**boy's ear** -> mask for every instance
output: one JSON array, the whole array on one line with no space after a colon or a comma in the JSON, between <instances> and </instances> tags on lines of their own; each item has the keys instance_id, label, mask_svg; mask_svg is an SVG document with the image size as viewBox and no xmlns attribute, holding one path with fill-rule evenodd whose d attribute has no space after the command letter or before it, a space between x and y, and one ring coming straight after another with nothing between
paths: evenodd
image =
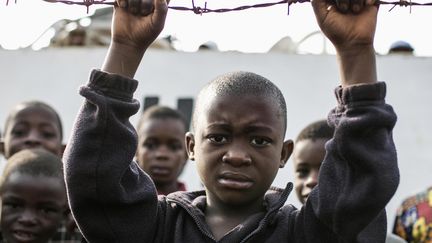
<instances>
[{"instance_id":1,"label":"boy's ear","mask_svg":"<svg viewBox=\"0 0 432 243\"><path fill-rule=\"evenodd\" d=\"M281 155L280 164L279 168L283 168L291 155L293 151L294 145L293 141L292 140L288 140L283 143L283 145Z\"/></svg>"},{"instance_id":2,"label":"boy's ear","mask_svg":"<svg viewBox=\"0 0 432 243\"><path fill-rule=\"evenodd\" d=\"M195 161L195 155L194 151L195 141L193 133L189 132L187 132L185 136L186 147L186 151L189 159L193 161L194 159Z\"/></svg>"}]
</instances>

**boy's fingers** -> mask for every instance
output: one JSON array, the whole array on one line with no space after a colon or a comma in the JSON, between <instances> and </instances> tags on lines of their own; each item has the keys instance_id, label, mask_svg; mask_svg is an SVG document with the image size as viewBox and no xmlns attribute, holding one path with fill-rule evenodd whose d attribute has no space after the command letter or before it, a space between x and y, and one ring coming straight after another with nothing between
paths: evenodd
<instances>
[{"instance_id":1,"label":"boy's fingers","mask_svg":"<svg viewBox=\"0 0 432 243\"><path fill-rule=\"evenodd\" d=\"M122 8L127 8L127 1L125 0L117 0L117 5L121 7Z\"/></svg>"},{"instance_id":2,"label":"boy's fingers","mask_svg":"<svg viewBox=\"0 0 432 243\"><path fill-rule=\"evenodd\" d=\"M364 8L365 2L365 0L351 0L350 8L352 12L356 14L360 12L362 12L360 11Z\"/></svg>"},{"instance_id":3,"label":"boy's fingers","mask_svg":"<svg viewBox=\"0 0 432 243\"><path fill-rule=\"evenodd\" d=\"M152 13L154 9L153 2L152 0L116 0L118 5L122 8L127 9L127 11L135 15L141 15L145 16L150 14Z\"/></svg>"},{"instance_id":4,"label":"boy's fingers","mask_svg":"<svg viewBox=\"0 0 432 243\"><path fill-rule=\"evenodd\" d=\"M375 5L376 1L377 0L366 0L365 4L368 6Z\"/></svg>"},{"instance_id":5,"label":"boy's fingers","mask_svg":"<svg viewBox=\"0 0 432 243\"><path fill-rule=\"evenodd\" d=\"M316 16L319 19L317 20L324 18L327 13L327 8L332 5L328 5L330 4L325 0L311 0L311 3Z\"/></svg>"},{"instance_id":6,"label":"boy's fingers","mask_svg":"<svg viewBox=\"0 0 432 243\"><path fill-rule=\"evenodd\" d=\"M128 0L128 8L129 12L133 13L131 14L136 14L140 11L141 7L141 0Z\"/></svg>"},{"instance_id":7,"label":"boy's fingers","mask_svg":"<svg viewBox=\"0 0 432 243\"><path fill-rule=\"evenodd\" d=\"M140 3L141 3L140 8L140 14L146 16L150 14L154 11L154 7L153 0L141 0Z\"/></svg>"},{"instance_id":8,"label":"boy's fingers","mask_svg":"<svg viewBox=\"0 0 432 243\"><path fill-rule=\"evenodd\" d=\"M166 15L168 10L168 6L169 0L154 0L154 4L155 6L154 10L154 14L156 18L165 18Z\"/></svg>"},{"instance_id":9,"label":"boy's fingers","mask_svg":"<svg viewBox=\"0 0 432 243\"><path fill-rule=\"evenodd\" d=\"M340 12L344 13L348 12L349 8L350 8L350 4L349 0L335 0L336 6Z\"/></svg>"}]
</instances>

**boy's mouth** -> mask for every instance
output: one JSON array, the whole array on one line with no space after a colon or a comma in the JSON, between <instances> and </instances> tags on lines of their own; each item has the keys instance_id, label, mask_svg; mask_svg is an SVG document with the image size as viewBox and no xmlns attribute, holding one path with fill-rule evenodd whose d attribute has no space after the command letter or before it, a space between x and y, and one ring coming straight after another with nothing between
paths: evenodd
<instances>
[{"instance_id":1,"label":"boy's mouth","mask_svg":"<svg viewBox=\"0 0 432 243\"><path fill-rule=\"evenodd\" d=\"M220 175L217 180L223 187L226 187L230 189L234 189L241 190L248 189L253 186L253 181L247 176L242 174L230 172L225 172Z\"/></svg>"},{"instance_id":2,"label":"boy's mouth","mask_svg":"<svg viewBox=\"0 0 432 243\"><path fill-rule=\"evenodd\" d=\"M36 235L33 233L28 231L18 230L14 230L13 233L14 238L15 238L20 242L31 242L37 239Z\"/></svg>"},{"instance_id":3,"label":"boy's mouth","mask_svg":"<svg viewBox=\"0 0 432 243\"><path fill-rule=\"evenodd\" d=\"M171 173L169 169L164 167L154 166L156 167L151 167L150 170L150 174L157 176L167 176Z\"/></svg>"}]
</instances>

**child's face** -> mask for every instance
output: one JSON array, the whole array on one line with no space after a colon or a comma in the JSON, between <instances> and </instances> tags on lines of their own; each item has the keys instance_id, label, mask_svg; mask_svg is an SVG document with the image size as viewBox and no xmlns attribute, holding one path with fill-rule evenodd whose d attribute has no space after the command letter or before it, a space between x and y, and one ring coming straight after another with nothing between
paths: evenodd
<instances>
[{"instance_id":1,"label":"child's face","mask_svg":"<svg viewBox=\"0 0 432 243\"><path fill-rule=\"evenodd\" d=\"M15 172L10 175L8 179L4 182L1 197L2 201L1 216L1 229L4 239L9 243L46 243L54 234L62 222L66 207L66 197L64 185L59 178L40 176L34 176Z\"/></svg>"},{"instance_id":2,"label":"child's face","mask_svg":"<svg viewBox=\"0 0 432 243\"><path fill-rule=\"evenodd\" d=\"M55 154L60 156L62 152L62 148L61 133L56 116L50 111L41 107L25 107L16 112L15 116L10 120L4 139L4 149L5 157L8 158L17 152L24 149L35 148L43 148Z\"/></svg>"},{"instance_id":3,"label":"child's face","mask_svg":"<svg viewBox=\"0 0 432 243\"><path fill-rule=\"evenodd\" d=\"M277 106L273 100L266 98L246 95L241 97L228 96L207 98L195 120L195 135L188 133L187 138L187 147L190 158L197 160L197 169L202 181L206 188L207 196L210 203L217 202L234 206L247 205L261 205L264 194L269 188L277 173L279 168L283 167L291 153L292 147L292 141L283 142L284 134L284 123Z\"/></svg>"},{"instance_id":4,"label":"child's face","mask_svg":"<svg viewBox=\"0 0 432 243\"><path fill-rule=\"evenodd\" d=\"M140 167L149 174L157 186L160 185L169 185L173 183L177 183L177 179L183 168L187 160L187 156L185 146L185 130L183 122L178 119L168 118L166 119L150 119L145 121L139 132L139 142L136 156Z\"/></svg>"},{"instance_id":5,"label":"child's face","mask_svg":"<svg viewBox=\"0 0 432 243\"><path fill-rule=\"evenodd\" d=\"M298 141L295 145L293 158L295 175L295 190L298 197L301 203L304 204L313 188L318 184L318 176L320 167L326 153L325 148L326 139L306 139Z\"/></svg>"}]
</instances>

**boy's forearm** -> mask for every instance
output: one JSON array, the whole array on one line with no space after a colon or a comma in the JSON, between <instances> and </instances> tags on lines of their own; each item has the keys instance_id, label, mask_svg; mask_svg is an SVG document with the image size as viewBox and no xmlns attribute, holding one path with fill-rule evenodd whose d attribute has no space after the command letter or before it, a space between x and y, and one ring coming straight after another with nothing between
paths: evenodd
<instances>
[{"instance_id":1,"label":"boy's forearm","mask_svg":"<svg viewBox=\"0 0 432 243\"><path fill-rule=\"evenodd\" d=\"M120 43L113 42L110 46L106 57L101 70L108 73L118 74L126 77L133 78L144 54L147 48L140 48L127 45Z\"/></svg>"},{"instance_id":2,"label":"boy's forearm","mask_svg":"<svg viewBox=\"0 0 432 243\"><path fill-rule=\"evenodd\" d=\"M344 50L338 50L337 54L338 58L341 78L341 83L342 87L346 87L351 85L362 84L369 84L377 82L376 60L375 55L375 51L373 46L362 46L364 47L352 48L348 48Z\"/></svg>"}]
</instances>

